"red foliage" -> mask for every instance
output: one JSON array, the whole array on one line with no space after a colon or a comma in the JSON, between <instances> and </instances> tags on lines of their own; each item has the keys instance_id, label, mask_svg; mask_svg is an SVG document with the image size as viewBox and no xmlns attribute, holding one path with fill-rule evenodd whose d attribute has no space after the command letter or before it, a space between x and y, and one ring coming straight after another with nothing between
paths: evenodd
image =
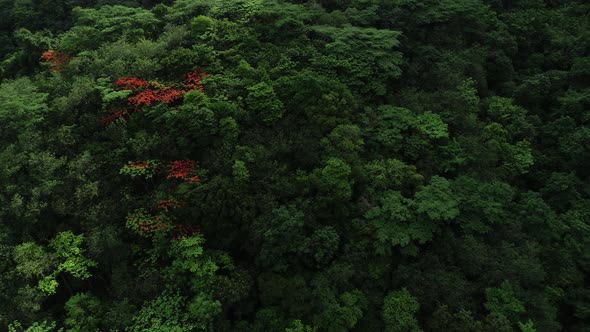
<instances>
[{"instance_id":1,"label":"red foliage","mask_svg":"<svg viewBox=\"0 0 590 332\"><path fill-rule=\"evenodd\" d=\"M126 223L127 227L136 232L142 236L155 236L171 230L175 230L175 226L172 224L170 222L166 215L162 214L154 215L150 213L143 209L139 209L128 215L126 219Z\"/></svg>"},{"instance_id":2,"label":"red foliage","mask_svg":"<svg viewBox=\"0 0 590 332\"><path fill-rule=\"evenodd\" d=\"M195 168L196 164L194 160L178 160L172 162L169 166L169 172L167 178L170 179L175 179L190 180L190 178L197 178L197 182L199 178L195 176L191 176Z\"/></svg>"},{"instance_id":3,"label":"red foliage","mask_svg":"<svg viewBox=\"0 0 590 332\"><path fill-rule=\"evenodd\" d=\"M159 93L159 99L160 101L165 103L169 103L183 96L183 92L175 89L173 88L166 88L168 89L160 90Z\"/></svg>"},{"instance_id":4,"label":"red foliage","mask_svg":"<svg viewBox=\"0 0 590 332\"><path fill-rule=\"evenodd\" d=\"M208 74L200 71L196 70L191 72L187 73L186 77L183 81L183 85L185 93L195 90L200 90L198 91L204 92L204 89L202 85L202 81L204 77L208 76Z\"/></svg>"},{"instance_id":5,"label":"red foliage","mask_svg":"<svg viewBox=\"0 0 590 332\"><path fill-rule=\"evenodd\" d=\"M158 89L147 88L133 96L129 97L128 100L129 104L135 106L136 111L140 106L149 106L153 103L161 102L168 103L180 98L183 96L183 92L173 88L165 87L164 88Z\"/></svg>"},{"instance_id":6,"label":"red foliage","mask_svg":"<svg viewBox=\"0 0 590 332\"><path fill-rule=\"evenodd\" d=\"M158 209L166 211L168 211L172 208L177 208L182 206L183 202L180 201L173 197L169 197L169 199L162 199L158 201Z\"/></svg>"},{"instance_id":7,"label":"red foliage","mask_svg":"<svg viewBox=\"0 0 590 332\"><path fill-rule=\"evenodd\" d=\"M40 57L44 62L48 62L52 61L55 57L56 53L54 50L47 50L46 52L42 53L41 57Z\"/></svg>"},{"instance_id":8,"label":"red foliage","mask_svg":"<svg viewBox=\"0 0 590 332\"><path fill-rule=\"evenodd\" d=\"M142 106L148 106L158 102L170 103L182 97L185 92L174 88L161 85L156 82L151 83L145 80L135 77L122 77L115 84L120 87L133 91L135 95L128 97L128 104L134 106L136 110Z\"/></svg>"},{"instance_id":9,"label":"red foliage","mask_svg":"<svg viewBox=\"0 0 590 332\"><path fill-rule=\"evenodd\" d=\"M149 84L148 82L142 79L135 77L124 77L117 80L116 84L117 86L126 88L128 90L136 90L141 87L146 88L150 85Z\"/></svg>"},{"instance_id":10,"label":"red foliage","mask_svg":"<svg viewBox=\"0 0 590 332\"><path fill-rule=\"evenodd\" d=\"M129 96L127 101L129 106L134 106L134 111L138 111L142 106L149 106L159 102L169 104L180 99L187 93L191 91L198 90L204 92L201 80L209 74L196 70L186 74L184 79L181 84L175 84L168 86L161 84L156 81L149 81L136 77L123 77L118 79L115 83L116 86L133 92L133 95ZM103 125L109 124L128 115L129 111L117 111L101 119ZM51 50L43 54L42 59L54 59L56 56L54 51ZM198 182L198 178L192 178L191 182Z\"/></svg>"},{"instance_id":11,"label":"red foliage","mask_svg":"<svg viewBox=\"0 0 590 332\"><path fill-rule=\"evenodd\" d=\"M152 104L153 102L157 102L158 100L159 99L154 90L148 89L145 90L140 92L136 95L128 98L128 103L131 105L135 106L135 110L136 109L143 105L148 106Z\"/></svg>"},{"instance_id":12,"label":"red foliage","mask_svg":"<svg viewBox=\"0 0 590 332\"><path fill-rule=\"evenodd\" d=\"M189 178L186 180L190 183L193 183L200 182L200 178L198 176L194 176Z\"/></svg>"},{"instance_id":13,"label":"red foliage","mask_svg":"<svg viewBox=\"0 0 590 332\"><path fill-rule=\"evenodd\" d=\"M63 68L66 62L73 58L72 56L52 50L48 50L42 54L40 58L43 62L46 62L50 64L50 70L53 72L60 72Z\"/></svg>"}]
</instances>

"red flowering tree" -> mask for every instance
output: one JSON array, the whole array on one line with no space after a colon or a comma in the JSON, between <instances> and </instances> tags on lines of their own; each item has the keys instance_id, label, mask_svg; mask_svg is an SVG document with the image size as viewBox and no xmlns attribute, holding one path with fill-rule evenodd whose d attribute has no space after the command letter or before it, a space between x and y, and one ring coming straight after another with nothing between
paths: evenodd
<instances>
[{"instance_id":1,"label":"red flowering tree","mask_svg":"<svg viewBox=\"0 0 590 332\"><path fill-rule=\"evenodd\" d=\"M199 70L195 70L186 74L186 76L183 82L183 89L184 93L187 93L194 90L198 90L204 93L204 89L202 85L202 81L204 77L208 76L208 74L200 71Z\"/></svg>"},{"instance_id":2,"label":"red flowering tree","mask_svg":"<svg viewBox=\"0 0 590 332\"><path fill-rule=\"evenodd\" d=\"M161 102L166 103L170 103L181 98L187 93L194 90L204 91L202 81L206 74L197 70L192 72L188 73L182 83L178 84L165 85L155 81L148 81L135 77L124 77L117 80L116 85L121 88L132 91L133 95L128 98L128 104L135 107L137 109L143 106L149 106L155 103Z\"/></svg>"},{"instance_id":3,"label":"red flowering tree","mask_svg":"<svg viewBox=\"0 0 590 332\"><path fill-rule=\"evenodd\" d=\"M162 199L158 201L158 205L157 208L161 210L163 210L167 212L172 209L180 206L178 201L174 198L171 198L167 199Z\"/></svg>"},{"instance_id":4,"label":"red flowering tree","mask_svg":"<svg viewBox=\"0 0 590 332\"><path fill-rule=\"evenodd\" d=\"M165 164L157 160L141 161L129 162L121 168L120 173L134 177L142 177L148 179L160 173L163 164L166 166L165 171L167 173L164 179L167 180L163 186L168 187L168 191L160 191L155 196L153 205L146 209L144 208L138 209L128 215L126 223L128 228L139 235L145 237L156 237L163 236L167 234L176 239L192 235L196 233L200 232L200 227L193 225L189 225L175 222L175 218L174 210L184 206L184 202L173 194L175 190L173 188L178 185L178 181L173 182L169 180L179 180L191 184L200 182L200 178L197 176L196 163L194 160L176 160L169 163Z\"/></svg>"},{"instance_id":5,"label":"red flowering tree","mask_svg":"<svg viewBox=\"0 0 590 332\"><path fill-rule=\"evenodd\" d=\"M169 104L182 99L184 95L191 91L198 90L204 93L204 88L202 84L203 78L209 74L196 70L186 74L182 82L178 83L163 84L156 81L148 81L144 79L136 77L123 77L118 79L115 84L118 88L131 91L132 94L127 98L127 105L131 107L133 112L138 112L141 107L151 106L158 103L162 103ZM128 110L117 110L100 120L103 125L107 125L119 119L124 119L131 114Z\"/></svg>"},{"instance_id":6,"label":"red flowering tree","mask_svg":"<svg viewBox=\"0 0 590 332\"><path fill-rule=\"evenodd\" d=\"M170 179L178 179L185 180L191 183L199 182L200 181L199 177L194 174L196 164L194 160L178 160L170 163L169 166L167 178Z\"/></svg>"},{"instance_id":7,"label":"red flowering tree","mask_svg":"<svg viewBox=\"0 0 590 332\"><path fill-rule=\"evenodd\" d=\"M193 160L177 160L170 162L167 166L167 174L166 179L172 180L177 179L193 183L200 182L200 178L196 173L196 162ZM161 162L157 160L148 160L144 161L130 161L120 169L120 174L128 175L132 177L142 176L140 177L150 178L154 175L160 172L160 168Z\"/></svg>"},{"instance_id":8,"label":"red flowering tree","mask_svg":"<svg viewBox=\"0 0 590 332\"><path fill-rule=\"evenodd\" d=\"M141 236L147 237L154 236L162 236L175 228L168 217L162 213L154 215L142 208L136 210L128 215L126 221L127 227Z\"/></svg>"},{"instance_id":9,"label":"red flowering tree","mask_svg":"<svg viewBox=\"0 0 590 332\"><path fill-rule=\"evenodd\" d=\"M173 196L160 193L159 197L167 197L165 198L160 198L155 205L155 208L150 209L140 208L127 215L126 222L127 227L135 233L143 237L162 237L167 235L175 239L190 236L200 232L200 227L197 225L184 224L175 222L176 218L172 213L174 209L180 208L184 205L182 201Z\"/></svg>"},{"instance_id":10,"label":"red flowering tree","mask_svg":"<svg viewBox=\"0 0 590 332\"><path fill-rule=\"evenodd\" d=\"M50 71L55 72L60 72L64 67L67 62L73 58L72 56L52 50L48 50L42 54L40 58L43 62L48 63L50 67Z\"/></svg>"},{"instance_id":11,"label":"red flowering tree","mask_svg":"<svg viewBox=\"0 0 590 332\"><path fill-rule=\"evenodd\" d=\"M161 168L167 173L165 179L171 182L162 186L169 187L170 191L166 194L156 195L155 204L149 209L144 208L138 209L128 215L126 222L128 228L141 236L148 237L156 237L168 234L176 239L192 235L201 231L198 226L174 222L175 216L174 210L183 206L182 201L171 195L174 191L169 185L178 186L178 180L190 184L201 182L197 172L197 163L193 160L175 160L168 163L163 163L157 160L129 162L120 169L120 174L149 179L160 173ZM186 93L196 90L203 92L202 79L207 75L199 71L194 71L187 74L181 83L165 85L155 81L149 81L136 77L124 77L117 80L114 84L120 89L130 91L127 101L128 109L119 109L100 120L104 124L109 124L119 119L123 119L132 112L138 112L141 107L162 103L169 104L183 98Z\"/></svg>"},{"instance_id":12,"label":"red flowering tree","mask_svg":"<svg viewBox=\"0 0 590 332\"><path fill-rule=\"evenodd\" d=\"M145 88L149 87L149 83L145 80L135 77L125 77L118 80L117 80L115 84L116 86L125 88L125 89L134 91L140 88Z\"/></svg>"}]
</instances>

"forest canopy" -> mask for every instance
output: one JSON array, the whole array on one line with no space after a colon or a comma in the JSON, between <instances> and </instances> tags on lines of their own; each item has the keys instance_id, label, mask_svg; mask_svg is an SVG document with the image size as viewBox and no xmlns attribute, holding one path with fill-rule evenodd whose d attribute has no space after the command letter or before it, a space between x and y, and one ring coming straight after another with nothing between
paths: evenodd
<instances>
[{"instance_id":1,"label":"forest canopy","mask_svg":"<svg viewBox=\"0 0 590 332\"><path fill-rule=\"evenodd\" d=\"M576 0L0 0L0 331L224 331L253 332L440 331L473 332L589 331L590 311L590 2Z\"/></svg>"}]
</instances>

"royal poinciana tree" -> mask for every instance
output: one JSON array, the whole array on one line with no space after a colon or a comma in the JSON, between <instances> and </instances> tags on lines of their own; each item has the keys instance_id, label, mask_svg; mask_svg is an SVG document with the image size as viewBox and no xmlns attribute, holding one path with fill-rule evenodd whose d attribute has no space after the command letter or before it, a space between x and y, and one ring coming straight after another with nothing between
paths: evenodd
<instances>
[{"instance_id":1,"label":"royal poinciana tree","mask_svg":"<svg viewBox=\"0 0 590 332\"><path fill-rule=\"evenodd\" d=\"M159 103L170 104L182 100L183 96L189 92L194 91L205 92L201 81L208 75L198 70L187 73L180 84L174 84L166 85L153 81L149 82L143 79L135 77L124 77L117 80L115 84L117 87L129 93L127 100L127 107L120 108L110 112L108 116L104 117L100 120L103 125L109 124L119 119L124 119L133 112L139 112L142 107L148 107Z\"/></svg>"}]
</instances>

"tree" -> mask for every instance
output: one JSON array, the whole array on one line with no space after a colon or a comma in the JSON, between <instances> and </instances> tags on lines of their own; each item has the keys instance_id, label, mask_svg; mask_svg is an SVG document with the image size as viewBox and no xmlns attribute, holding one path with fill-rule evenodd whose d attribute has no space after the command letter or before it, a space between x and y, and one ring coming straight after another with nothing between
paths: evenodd
<instances>
[{"instance_id":1,"label":"tree","mask_svg":"<svg viewBox=\"0 0 590 332\"><path fill-rule=\"evenodd\" d=\"M364 144L364 140L361 136L361 132L359 127L355 125L338 125L329 135L321 140L321 143L328 155L345 160L352 163L357 161L358 155L362 150Z\"/></svg>"},{"instance_id":2,"label":"tree","mask_svg":"<svg viewBox=\"0 0 590 332\"><path fill-rule=\"evenodd\" d=\"M191 29L194 37L198 38L201 37L207 32L211 30L214 23L214 21L212 18L205 16L201 15L196 17L191 20Z\"/></svg>"},{"instance_id":3,"label":"tree","mask_svg":"<svg viewBox=\"0 0 590 332\"><path fill-rule=\"evenodd\" d=\"M394 50L399 44L398 38L400 34L398 31L347 26L341 28L326 26L314 26L312 30L320 36L326 36L328 40L320 51L321 55L313 59L316 64L327 69L336 74L345 82L350 85L358 88L363 92L385 95L387 80L400 76L401 72L399 67L402 62L402 54Z\"/></svg>"},{"instance_id":4,"label":"tree","mask_svg":"<svg viewBox=\"0 0 590 332\"><path fill-rule=\"evenodd\" d=\"M100 317L99 312L101 309L99 300L90 294L81 293L73 296L68 300L64 306L67 312L67 317L65 320L65 324L70 331L88 331L97 330L100 325Z\"/></svg>"},{"instance_id":5,"label":"tree","mask_svg":"<svg viewBox=\"0 0 590 332\"><path fill-rule=\"evenodd\" d=\"M386 191L380 199L380 205L371 209L363 217L370 222L375 229L374 237L377 239L375 245L377 253L383 254L391 251L391 246L399 246L404 247L410 245L414 240L423 243L432 239L432 234L434 230L434 225L424 222L418 221L412 210L414 202L402 196L400 192L394 191Z\"/></svg>"},{"instance_id":6,"label":"tree","mask_svg":"<svg viewBox=\"0 0 590 332\"><path fill-rule=\"evenodd\" d=\"M291 324L291 326L285 329L285 332L313 332L318 330L308 325L304 325L301 321L302 320L294 320Z\"/></svg>"},{"instance_id":7,"label":"tree","mask_svg":"<svg viewBox=\"0 0 590 332\"><path fill-rule=\"evenodd\" d=\"M404 287L402 290L390 292L384 299L382 315L387 331L421 331L415 316L419 308L419 304L415 298Z\"/></svg>"},{"instance_id":8,"label":"tree","mask_svg":"<svg viewBox=\"0 0 590 332\"><path fill-rule=\"evenodd\" d=\"M360 290L354 290L350 292L345 292L339 295L338 298L330 299L328 303L324 303L324 310L314 317L314 326L326 331L348 331L356 326L366 310L366 297Z\"/></svg>"},{"instance_id":9,"label":"tree","mask_svg":"<svg viewBox=\"0 0 590 332\"><path fill-rule=\"evenodd\" d=\"M485 289L486 301L484 305L491 313L502 315L513 321L517 320L518 315L525 312L525 308L523 304L515 295L510 282L504 280L498 288L489 288Z\"/></svg>"},{"instance_id":10,"label":"tree","mask_svg":"<svg viewBox=\"0 0 590 332\"><path fill-rule=\"evenodd\" d=\"M404 134L408 133L414 121L414 116L409 109L393 106L382 106L376 110L377 121L375 123L374 128L375 134L370 136L380 145L379 147L392 152L397 153L402 149L404 141Z\"/></svg>"},{"instance_id":11,"label":"tree","mask_svg":"<svg viewBox=\"0 0 590 332\"><path fill-rule=\"evenodd\" d=\"M290 257L299 253L305 240L304 227L304 214L294 206L282 206L272 211L270 218L266 226L258 231L263 239L261 250L258 256L260 264L276 271L285 271L293 261Z\"/></svg>"},{"instance_id":12,"label":"tree","mask_svg":"<svg viewBox=\"0 0 590 332\"><path fill-rule=\"evenodd\" d=\"M177 293L170 293L168 292L161 295L144 305L138 314L133 319L133 326L129 329L132 331L160 331L164 330L178 332L195 330L198 327L190 320L188 312L184 309L186 304L186 299Z\"/></svg>"},{"instance_id":13,"label":"tree","mask_svg":"<svg viewBox=\"0 0 590 332\"><path fill-rule=\"evenodd\" d=\"M173 241L168 250L168 254L172 260L169 266L163 269L162 276L167 283L164 291L151 300L145 302L137 315L133 317L132 331L158 331L162 330L179 331L191 331L196 330L205 331L211 328L214 317L221 312L221 305L219 301L213 299L211 288L218 267L213 260L205 255L203 247L204 240L201 235L186 237Z\"/></svg>"},{"instance_id":14,"label":"tree","mask_svg":"<svg viewBox=\"0 0 590 332\"><path fill-rule=\"evenodd\" d=\"M272 87L264 82L262 82L248 88L248 95L246 100L249 109L259 116L264 123L271 124L275 122L282 117L284 111L282 102L277 97Z\"/></svg>"},{"instance_id":15,"label":"tree","mask_svg":"<svg viewBox=\"0 0 590 332\"><path fill-rule=\"evenodd\" d=\"M47 94L39 92L29 79L25 78L9 82L5 82L0 85L0 104L2 105L0 109L0 121L2 124L2 134L0 134L0 138L5 144L11 143L21 134L32 131L44 118L47 108L46 104Z\"/></svg>"},{"instance_id":16,"label":"tree","mask_svg":"<svg viewBox=\"0 0 590 332\"><path fill-rule=\"evenodd\" d=\"M79 279L88 279L91 275L88 269L97 266L95 262L84 257L84 249L80 247L85 236L81 235L75 235L70 231L65 231L57 234L55 238L50 241L49 247L53 250L49 253L44 252L43 248L31 242L21 244L15 248L15 259L17 262L17 270L24 275L28 277L42 277L38 283L38 288L45 293L49 295L55 294L58 286L57 276L61 276L62 280L66 281L61 273L66 272ZM65 286L69 287L67 281Z\"/></svg>"},{"instance_id":17,"label":"tree","mask_svg":"<svg viewBox=\"0 0 590 332\"><path fill-rule=\"evenodd\" d=\"M433 139L437 139L444 138L448 137L448 127L446 123L444 123L439 115L431 112L425 112L425 113L418 115L416 119L416 126L419 131L428 137Z\"/></svg>"},{"instance_id":18,"label":"tree","mask_svg":"<svg viewBox=\"0 0 590 332\"><path fill-rule=\"evenodd\" d=\"M80 7L72 9L72 14L75 22L74 27L61 36L60 44L60 48L63 52L74 55L83 50L93 49L106 42L111 42L123 36L131 40L137 41L142 37L146 37L151 35L158 23L156 17L149 11L139 8L132 8L118 5L112 6L107 5L96 9L80 8Z\"/></svg>"},{"instance_id":19,"label":"tree","mask_svg":"<svg viewBox=\"0 0 590 332\"><path fill-rule=\"evenodd\" d=\"M428 216L431 220L440 221L451 220L459 215L458 203L455 198L451 190L450 182L444 178L437 176L433 176L430 180L430 184L424 187L415 194L415 201L418 213Z\"/></svg>"}]
</instances>

